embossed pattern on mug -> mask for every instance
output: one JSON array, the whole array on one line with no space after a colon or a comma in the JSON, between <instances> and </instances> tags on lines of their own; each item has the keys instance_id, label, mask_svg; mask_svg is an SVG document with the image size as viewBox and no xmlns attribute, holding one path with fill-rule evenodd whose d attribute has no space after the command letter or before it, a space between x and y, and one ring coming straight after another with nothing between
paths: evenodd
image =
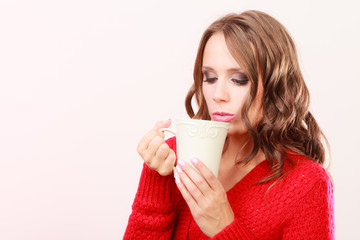
<instances>
[{"instance_id":1,"label":"embossed pattern on mug","mask_svg":"<svg viewBox=\"0 0 360 240\"><path fill-rule=\"evenodd\" d=\"M218 132L219 132L217 128L221 127L222 128L227 129L227 127L215 125L203 124L198 124L184 123L182 123L187 125L186 131L189 136L193 137L197 136L203 138L215 138L218 136Z\"/></svg>"}]
</instances>

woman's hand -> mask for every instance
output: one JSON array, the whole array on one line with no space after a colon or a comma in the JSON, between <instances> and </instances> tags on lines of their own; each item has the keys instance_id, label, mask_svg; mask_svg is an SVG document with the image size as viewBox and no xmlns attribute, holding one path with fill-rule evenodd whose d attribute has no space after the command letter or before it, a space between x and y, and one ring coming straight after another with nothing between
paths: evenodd
<instances>
[{"instance_id":1,"label":"woman's hand","mask_svg":"<svg viewBox=\"0 0 360 240\"><path fill-rule=\"evenodd\" d=\"M169 127L171 123L171 119L157 122L153 129L146 134L144 136L140 141L137 148L138 152L145 162L150 169L157 171L160 175L165 176L171 174L174 166L176 162L176 157L175 152L171 149L169 147L165 142L164 137L164 133L158 129Z\"/></svg>"},{"instance_id":2,"label":"woman's hand","mask_svg":"<svg viewBox=\"0 0 360 240\"><path fill-rule=\"evenodd\" d=\"M228 201L226 193L221 183L207 167L202 162L197 159L193 159L192 162L194 166L198 169L201 175L189 165L180 160L178 162L176 169L180 177L175 180L182 195L187 203L194 218L197 224L204 234L211 238L228 225L234 221L234 214Z\"/></svg>"}]
</instances>

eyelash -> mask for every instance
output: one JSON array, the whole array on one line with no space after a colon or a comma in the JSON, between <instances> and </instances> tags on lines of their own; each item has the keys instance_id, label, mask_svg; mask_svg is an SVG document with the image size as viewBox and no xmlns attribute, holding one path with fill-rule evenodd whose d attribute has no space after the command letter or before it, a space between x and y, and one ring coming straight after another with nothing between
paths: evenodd
<instances>
[{"instance_id":1,"label":"eyelash","mask_svg":"<svg viewBox=\"0 0 360 240\"><path fill-rule=\"evenodd\" d=\"M246 78L244 79L232 79L233 82L235 82L235 84L240 85L246 85L248 83L248 79Z\"/></svg>"},{"instance_id":2,"label":"eyelash","mask_svg":"<svg viewBox=\"0 0 360 240\"><path fill-rule=\"evenodd\" d=\"M215 82L216 79L217 81L217 78L207 78L203 81L206 82L211 83Z\"/></svg>"},{"instance_id":3,"label":"eyelash","mask_svg":"<svg viewBox=\"0 0 360 240\"><path fill-rule=\"evenodd\" d=\"M237 85L246 85L248 83L248 79L247 78L243 79L236 79L232 78L231 80ZM216 78L207 78L203 81L209 83L210 83L210 84L215 82L218 79Z\"/></svg>"}]
</instances>

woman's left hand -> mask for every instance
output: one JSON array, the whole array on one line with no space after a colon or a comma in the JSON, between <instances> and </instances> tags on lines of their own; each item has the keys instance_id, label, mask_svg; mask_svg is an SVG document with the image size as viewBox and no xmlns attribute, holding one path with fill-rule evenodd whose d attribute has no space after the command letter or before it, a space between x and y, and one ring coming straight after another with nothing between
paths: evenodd
<instances>
[{"instance_id":1,"label":"woman's left hand","mask_svg":"<svg viewBox=\"0 0 360 240\"><path fill-rule=\"evenodd\" d=\"M209 169L198 159L194 158L192 162L201 175L194 169L190 165L179 160L176 169L179 176L176 180L177 186L188 205L194 219L199 227L206 236L212 237L234 221L234 214L228 201L226 193L221 183Z\"/></svg>"}]
</instances>

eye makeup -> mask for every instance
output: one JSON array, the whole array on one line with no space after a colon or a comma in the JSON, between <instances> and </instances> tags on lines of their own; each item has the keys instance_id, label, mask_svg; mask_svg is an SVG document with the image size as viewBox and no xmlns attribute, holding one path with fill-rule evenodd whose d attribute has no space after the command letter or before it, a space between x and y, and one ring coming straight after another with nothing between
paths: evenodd
<instances>
[{"instance_id":1,"label":"eye makeup","mask_svg":"<svg viewBox=\"0 0 360 240\"><path fill-rule=\"evenodd\" d=\"M216 81L218 77L217 76L216 74L210 71L203 71L203 75L204 77L203 81L205 82L212 83Z\"/></svg>"},{"instance_id":2,"label":"eye makeup","mask_svg":"<svg viewBox=\"0 0 360 240\"><path fill-rule=\"evenodd\" d=\"M247 77L244 73L236 72L238 73L234 73L231 77L232 82L233 82L237 85L246 85L249 81Z\"/></svg>"},{"instance_id":3,"label":"eye makeup","mask_svg":"<svg viewBox=\"0 0 360 240\"><path fill-rule=\"evenodd\" d=\"M244 73L240 72L234 72L229 79L232 82L237 85L245 85L248 83L248 79L246 75ZM218 78L218 77L214 72L205 70L203 72L203 77L204 75L203 81L209 83L214 83Z\"/></svg>"}]
</instances>

